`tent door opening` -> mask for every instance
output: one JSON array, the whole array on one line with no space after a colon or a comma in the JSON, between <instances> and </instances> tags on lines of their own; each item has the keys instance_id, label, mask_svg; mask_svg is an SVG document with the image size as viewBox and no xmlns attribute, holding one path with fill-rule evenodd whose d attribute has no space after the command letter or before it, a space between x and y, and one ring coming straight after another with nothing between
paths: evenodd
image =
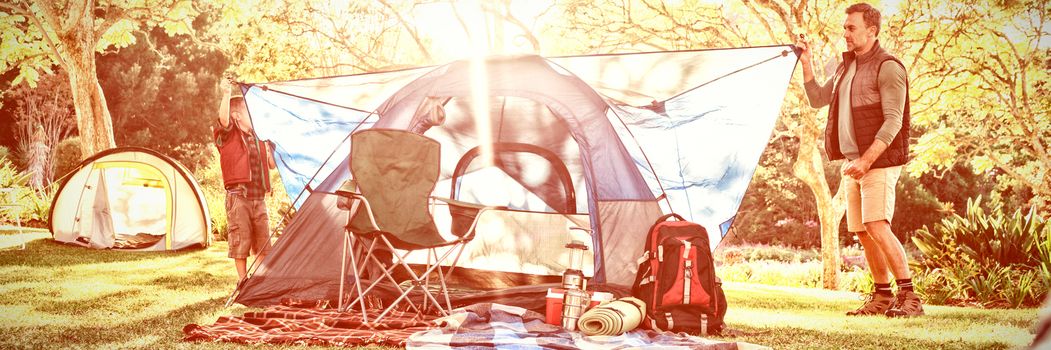
<instances>
[{"instance_id":1,"label":"tent door opening","mask_svg":"<svg viewBox=\"0 0 1051 350\"><path fill-rule=\"evenodd\" d=\"M147 248L159 244L170 245L171 219L173 212L172 193L169 183L158 169L147 164L132 162L106 162L93 164L89 182L95 185L92 191L84 191L81 200L93 203L81 206L80 218L76 222L80 224L77 241L96 248L137 249Z\"/></svg>"}]
</instances>

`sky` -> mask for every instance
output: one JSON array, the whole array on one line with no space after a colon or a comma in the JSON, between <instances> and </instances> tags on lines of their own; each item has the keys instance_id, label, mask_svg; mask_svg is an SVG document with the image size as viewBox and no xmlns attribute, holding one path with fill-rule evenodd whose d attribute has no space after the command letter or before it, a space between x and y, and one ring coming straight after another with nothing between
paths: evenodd
<instances>
[{"instance_id":1,"label":"sky","mask_svg":"<svg viewBox=\"0 0 1051 350\"><path fill-rule=\"evenodd\" d=\"M492 22L484 17L478 0L456 1L456 10L464 20L467 30L456 19L452 4L442 2L417 5L411 15L422 33L428 33L433 43L430 47L441 57L459 57L490 54L490 48L495 46L496 38L492 37L498 30ZM513 1L511 10L515 17L527 25L538 25L537 18L553 1L549 0L531 0L529 1ZM521 31L506 24L502 27L504 47L503 52L495 52L499 54L532 53L528 41L521 38Z\"/></svg>"},{"instance_id":2,"label":"sky","mask_svg":"<svg viewBox=\"0 0 1051 350\"><path fill-rule=\"evenodd\" d=\"M437 57L464 58L489 54L502 54L533 53L527 40L522 37L519 30L509 25L503 25L502 32L504 44L501 52L492 52L496 46L494 35L500 31L492 21L486 19L481 10L481 3L485 0L461 0L454 3L438 2L417 5L410 15L421 31L433 42L430 46ZM537 18L555 1L551 0L517 0L512 2L511 11L515 17L535 30L543 26L544 18ZM900 1L895 0L869 2L880 9L885 17L892 16L898 12ZM738 1L714 0L698 0L704 3L729 5ZM467 30L456 20L453 5L464 20ZM690 0L665 0L666 4L674 6ZM844 2L843 7L849 6L850 2Z\"/></svg>"}]
</instances>

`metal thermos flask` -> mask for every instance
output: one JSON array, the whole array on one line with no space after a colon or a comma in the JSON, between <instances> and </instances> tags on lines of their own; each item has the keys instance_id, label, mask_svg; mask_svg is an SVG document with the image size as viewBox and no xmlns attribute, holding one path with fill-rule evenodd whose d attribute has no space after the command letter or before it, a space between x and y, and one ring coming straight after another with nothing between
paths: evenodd
<instances>
[{"instance_id":1,"label":"metal thermos flask","mask_svg":"<svg viewBox=\"0 0 1051 350\"><path fill-rule=\"evenodd\" d=\"M564 294L562 315L561 322L562 327L568 331L575 331L580 317L583 313L586 307L590 302L590 298L587 292L581 289L567 289Z\"/></svg>"},{"instance_id":2,"label":"metal thermos flask","mask_svg":"<svg viewBox=\"0 0 1051 350\"><path fill-rule=\"evenodd\" d=\"M561 323L563 328L569 331L575 331L577 326L577 322L583 312L590 302L590 297L586 290L586 282L585 277L582 271L583 263L583 252L588 249L586 245L577 241L566 245L572 252L570 267L564 271L562 281L562 287L565 291L563 299L563 303Z\"/></svg>"}]
</instances>

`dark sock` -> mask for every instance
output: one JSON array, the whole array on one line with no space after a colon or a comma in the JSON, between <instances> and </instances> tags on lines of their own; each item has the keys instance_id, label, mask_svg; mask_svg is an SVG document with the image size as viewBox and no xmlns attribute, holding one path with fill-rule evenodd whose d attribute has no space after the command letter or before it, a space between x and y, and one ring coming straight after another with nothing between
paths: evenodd
<instances>
[{"instance_id":1,"label":"dark sock","mask_svg":"<svg viewBox=\"0 0 1051 350\"><path fill-rule=\"evenodd\" d=\"M899 292L904 291L914 292L913 287L912 278L907 278L909 279L900 279L896 280L896 284L898 288Z\"/></svg>"},{"instance_id":2,"label":"dark sock","mask_svg":"<svg viewBox=\"0 0 1051 350\"><path fill-rule=\"evenodd\" d=\"M882 295L893 295L890 283L875 283L875 294Z\"/></svg>"}]
</instances>

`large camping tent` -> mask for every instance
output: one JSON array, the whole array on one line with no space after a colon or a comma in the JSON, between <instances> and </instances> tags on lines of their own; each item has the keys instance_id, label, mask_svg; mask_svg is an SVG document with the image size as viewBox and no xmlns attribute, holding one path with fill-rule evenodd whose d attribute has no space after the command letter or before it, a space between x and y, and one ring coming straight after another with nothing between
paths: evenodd
<instances>
[{"instance_id":1,"label":"large camping tent","mask_svg":"<svg viewBox=\"0 0 1051 350\"><path fill-rule=\"evenodd\" d=\"M105 150L84 160L66 176L52 202L49 220L50 231L56 241L103 249L108 248L149 251L175 250L208 245L210 241L210 220L205 199L197 182L189 171L176 161L155 151L134 146Z\"/></svg>"},{"instance_id":2,"label":"large camping tent","mask_svg":"<svg viewBox=\"0 0 1051 350\"><path fill-rule=\"evenodd\" d=\"M568 263L564 243L581 238L589 242L591 257L585 273L596 281L630 285L647 230L662 212L675 211L713 232L712 250L727 232L775 123L796 59L789 45L750 48L563 57L516 56L457 61L445 65L388 72L244 85L245 99L259 138L275 140L279 171L288 193L303 193L292 201L299 210L272 251L242 287L236 301L250 305L274 303L281 298L332 298L338 288L340 249L348 213L337 208L335 191L349 176L349 133L366 128L411 129L441 143L442 177L433 195L510 208L479 220L479 236L469 244L458 265L470 271L495 272L477 285L493 287L505 276L561 274ZM573 237L568 233L574 225L592 230L591 237Z\"/></svg>"}]
</instances>

